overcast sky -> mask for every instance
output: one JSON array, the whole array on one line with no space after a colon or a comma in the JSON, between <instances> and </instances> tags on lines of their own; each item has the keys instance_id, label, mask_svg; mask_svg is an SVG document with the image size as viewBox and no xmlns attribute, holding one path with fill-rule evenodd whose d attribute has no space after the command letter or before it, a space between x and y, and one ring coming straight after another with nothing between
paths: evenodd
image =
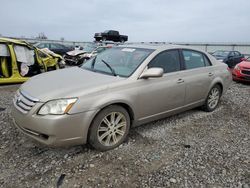
<instances>
[{"instance_id":1,"label":"overcast sky","mask_svg":"<svg viewBox=\"0 0 250 188\"><path fill-rule=\"evenodd\" d=\"M119 30L121 34L125 34L129 36L129 41L133 42L144 41L188 42L250 42L250 0L151 0L55 0L0 0L0 34L5 36L18 37L22 36L29 37L35 37L41 32L45 33L49 39L59 39L64 36L65 40L84 41L93 41L93 36L95 32L100 32L109 29Z\"/></svg>"}]
</instances>

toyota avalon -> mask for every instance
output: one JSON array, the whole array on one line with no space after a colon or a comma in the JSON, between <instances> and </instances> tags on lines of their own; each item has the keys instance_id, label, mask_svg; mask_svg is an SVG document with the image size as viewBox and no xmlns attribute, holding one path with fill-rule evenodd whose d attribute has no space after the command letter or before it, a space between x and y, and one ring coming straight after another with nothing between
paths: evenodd
<instances>
[{"instance_id":1,"label":"toyota avalon","mask_svg":"<svg viewBox=\"0 0 250 188\"><path fill-rule=\"evenodd\" d=\"M167 45L161 46L135 45L117 46L106 50L87 61L80 67L75 67L46 73L33 77L23 84L17 92L13 100L13 115L15 124L19 130L41 143L51 146L59 146L83 144L88 143L96 149L103 151L115 148L125 140L131 127L143 124L197 107L201 106L203 110L210 112L215 110L223 93L227 90L232 80L231 74L227 69L227 65L219 62L208 53L181 46Z\"/></svg>"}]
</instances>

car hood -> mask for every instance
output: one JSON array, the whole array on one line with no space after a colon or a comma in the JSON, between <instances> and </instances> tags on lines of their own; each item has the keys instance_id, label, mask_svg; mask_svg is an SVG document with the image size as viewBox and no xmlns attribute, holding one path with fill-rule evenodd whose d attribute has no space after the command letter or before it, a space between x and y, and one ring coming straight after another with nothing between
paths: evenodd
<instances>
[{"instance_id":1,"label":"car hood","mask_svg":"<svg viewBox=\"0 0 250 188\"><path fill-rule=\"evenodd\" d=\"M39 99L41 102L45 102L49 100L56 99L65 98L78 97L107 89L109 84L117 82L125 79L126 78L117 77L94 72L83 69L78 67L69 68L58 70L41 74L33 77L23 84L20 89L32 97Z\"/></svg>"},{"instance_id":2,"label":"car hood","mask_svg":"<svg viewBox=\"0 0 250 188\"><path fill-rule=\"evenodd\" d=\"M66 53L66 54L70 56L74 56L85 53L87 52L83 50L72 50L74 51L70 51Z\"/></svg>"},{"instance_id":3,"label":"car hood","mask_svg":"<svg viewBox=\"0 0 250 188\"><path fill-rule=\"evenodd\" d=\"M242 61L239 65L242 67L249 68L250 70L250 61Z\"/></svg>"},{"instance_id":4,"label":"car hood","mask_svg":"<svg viewBox=\"0 0 250 188\"><path fill-rule=\"evenodd\" d=\"M222 60L226 59L226 57L218 56L213 56L218 60Z\"/></svg>"}]
</instances>

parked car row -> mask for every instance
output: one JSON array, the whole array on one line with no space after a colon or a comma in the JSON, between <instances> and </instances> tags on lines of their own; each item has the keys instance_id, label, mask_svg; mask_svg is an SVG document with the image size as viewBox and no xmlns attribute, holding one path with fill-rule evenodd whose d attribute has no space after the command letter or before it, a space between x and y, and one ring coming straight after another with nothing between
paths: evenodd
<instances>
[{"instance_id":1,"label":"parked car row","mask_svg":"<svg viewBox=\"0 0 250 188\"><path fill-rule=\"evenodd\" d=\"M245 58L244 55L237 51L229 51L219 50L212 53L211 53L217 60L222 62L228 65L228 66L231 70L233 76L233 80L238 81L250 82L250 58Z\"/></svg>"},{"instance_id":2,"label":"parked car row","mask_svg":"<svg viewBox=\"0 0 250 188\"><path fill-rule=\"evenodd\" d=\"M112 47L111 45L102 45L94 43L93 43L86 45L84 48L80 49L76 49L72 51L67 52L63 57L64 57L66 64L71 65L76 65L78 66L83 64L84 62L92 57L96 56L99 52L100 53L105 50Z\"/></svg>"},{"instance_id":3,"label":"parked car row","mask_svg":"<svg viewBox=\"0 0 250 188\"><path fill-rule=\"evenodd\" d=\"M69 51L75 50L74 49L74 47L70 47L62 44L56 43L50 43L45 42L41 43L35 43L34 46L40 49L42 49L46 48L53 52L62 56Z\"/></svg>"},{"instance_id":4,"label":"parked car row","mask_svg":"<svg viewBox=\"0 0 250 188\"><path fill-rule=\"evenodd\" d=\"M216 59L223 62L227 64L229 68L233 68L234 67L243 60L244 56L244 55L237 51L230 51L218 50L211 54L216 58Z\"/></svg>"}]
</instances>

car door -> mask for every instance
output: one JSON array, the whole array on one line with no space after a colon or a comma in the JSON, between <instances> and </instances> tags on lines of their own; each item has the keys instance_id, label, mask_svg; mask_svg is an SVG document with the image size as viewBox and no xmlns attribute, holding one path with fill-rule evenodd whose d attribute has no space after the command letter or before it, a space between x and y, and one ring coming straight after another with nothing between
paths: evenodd
<instances>
[{"instance_id":1,"label":"car door","mask_svg":"<svg viewBox=\"0 0 250 188\"><path fill-rule=\"evenodd\" d=\"M64 54L63 50L61 46L62 45L56 44L51 43L51 45L50 43L51 49L49 49L55 53L62 55Z\"/></svg>"},{"instance_id":2,"label":"car door","mask_svg":"<svg viewBox=\"0 0 250 188\"><path fill-rule=\"evenodd\" d=\"M235 55L234 51L231 51L228 56L227 64L230 68L233 67L234 67L235 61Z\"/></svg>"},{"instance_id":3,"label":"car door","mask_svg":"<svg viewBox=\"0 0 250 188\"><path fill-rule=\"evenodd\" d=\"M8 81L7 80L12 76L12 64L11 57L9 49L7 45L3 43L0 43L0 83L4 83Z\"/></svg>"},{"instance_id":4,"label":"car door","mask_svg":"<svg viewBox=\"0 0 250 188\"><path fill-rule=\"evenodd\" d=\"M22 77L30 77L41 73L41 68L38 63L37 58L37 56L34 50L35 49L28 48L27 46L21 45L14 45L13 49L14 49L17 64L19 72Z\"/></svg>"},{"instance_id":5,"label":"car door","mask_svg":"<svg viewBox=\"0 0 250 188\"><path fill-rule=\"evenodd\" d=\"M172 110L182 106L184 104L185 94L185 84L181 78L180 69L181 71L181 64L179 52L178 50L167 50L159 54L148 64L147 68L158 67L164 69L164 75L159 78L155 78L143 79L137 80L140 82L138 90L139 91L138 104L140 107L138 116L139 120L143 120L155 117L159 115L163 115Z\"/></svg>"},{"instance_id":6,"label":"car door","mask_svg":"<svg viewBox=\"0 0 250 188\"><path fill-rule=\"evenodd\" d=\"M244 56L240 53L237 51L233 52L235 53L235 59L234 66L239 63L241 62L241 60Z\"/></svg>"},{"instance_id":7,"label":"car door","mask_svg":"<svg viewBox=\"0 0 250 188\"><path fill-rule=\"evenodd\" d=\"M185 104L186 106L190 105L194 105L204 101L207 96L208 91L214 77L214 70L210 61L206 55L200 52L192 50L187 49L183 49L182 52L182 56L184 64L185 69L182 73L182 79L185 81L186 85L186 89Z\"/></svg>"}]
</instances>

